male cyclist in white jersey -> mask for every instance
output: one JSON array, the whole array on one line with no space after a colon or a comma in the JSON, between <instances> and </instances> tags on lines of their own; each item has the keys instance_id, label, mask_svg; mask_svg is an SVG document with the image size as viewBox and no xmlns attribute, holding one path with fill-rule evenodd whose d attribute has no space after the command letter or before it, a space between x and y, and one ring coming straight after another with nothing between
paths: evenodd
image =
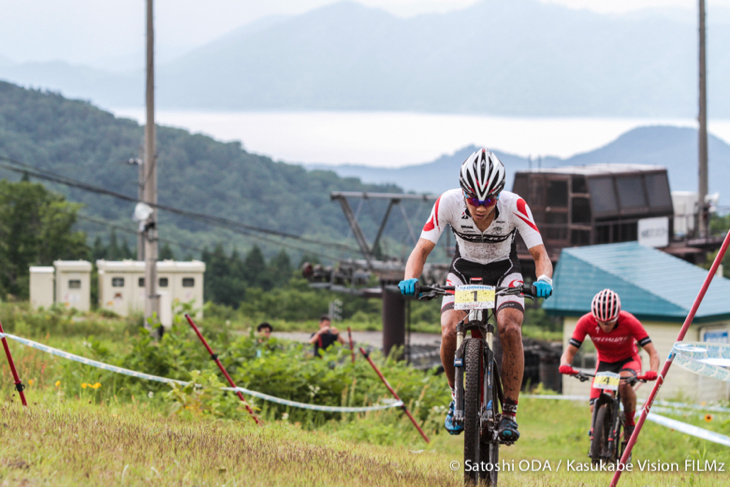
<instances>
[{"instance_id":1,"label":"male cyclist in white jersey","mask_svg":"<svg viewBox=\"0 0 730 487\"><path fill-rule=\"evenodd\" d=\"M524 283L515 248L516 231L520 233L535 263L537 278L535 285L538 297L547 298L552 294L552 265L529 208L523 199L513 193L503 190L505 183L505 169L495 154L485 149L480 149L467 158L460 170L460 189L450 190L441 195L435 204L418 242L407 261L404 279L399 285L402 295L415 296L415 284L420 276L427 258L447 224L451 226L456 239L456 251L451 264L446 284L456 286L469 283L470 278L480 277L486 285L515 287ZM499 427L499 437L505 441L515 441L520 437L515 419L524 366L521 330L524 313L524 298L517 296L499 296L496 305L497 325L503 351L501 374L504 387L503 415ZM453 423L454 358L456 345L456 324L465 317L466 311L454 310L454 295L443 297L441 315L442 338L441 358L452 393L452 400L445 424L450 434L460 434L464 427Z\"/></svg>"}]
</instances>

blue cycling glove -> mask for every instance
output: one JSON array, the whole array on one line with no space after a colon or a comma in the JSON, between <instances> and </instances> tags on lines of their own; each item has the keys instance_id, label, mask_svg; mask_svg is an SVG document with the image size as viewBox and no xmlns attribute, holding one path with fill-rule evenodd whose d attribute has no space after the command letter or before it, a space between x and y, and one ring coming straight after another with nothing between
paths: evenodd
<instances>
[{"instance_id":1,"label":"blue cycling glove","mask_svg":"<svg viewBox=\"0 0 730 487\"><path fill-rule=\"evenodd\" d=\"M548 277L542 274L538 279L533 285L535 289L536 295L539 298L547 298L551 296L552 292L552 280Z\"/></svg>"},{"instance_id":2,"label":"blue cycling glove","mask_svg":"<svg viewBox=\"0 0 730 487\"><path fill-rule=\"evenodd\" d=\"M399 283L398 286L402 295L407 296L415 296L415 286L419 279L412 278L410 279L404 280Z\"/></svg>"}]
</instances>

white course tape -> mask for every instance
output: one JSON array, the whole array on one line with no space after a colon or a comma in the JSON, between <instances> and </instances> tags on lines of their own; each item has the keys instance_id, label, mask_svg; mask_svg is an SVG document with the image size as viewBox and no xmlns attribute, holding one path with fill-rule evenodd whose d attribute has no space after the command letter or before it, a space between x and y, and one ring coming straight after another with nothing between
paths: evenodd
<instances>
[{"instance_id":1,"label":"white course tape","mask_svg":"<svg viewBox=\"0 0 730 487\"><path fill-rule=\"evenodd\" d=\"M130 376L142 379L150 380L165 383L173 383L183 385L188 385L186 381L165 378L138 372L89 359L57 349L20 337L6 333L0 334L0 338L5 337L9 338L30 347L58 356L87 365L105 370Z\"/></svg>"},{"instance_id":2,"label":"white course tape","mask_svg":"<svg viewBox=\"0 0 730 487\"><path fill-rule=\"evenodd\" d=\"M701 411L707 411L723 413L730 413L730 408L718 406L692 404L668 401L655 400L653 404L675 409L691 409ZM570 400L577 401L590 401L590 396L570 395L540 395L522 394L519 396L523 398L538 399ZM638 399L638 403L642 404L642 403L646 402L642 399Z\"/></svg>"},{"instance_id":3,"label":"white course tape","mask_svg":"<svg viewBox=\"0 0 730 487\"><path fill-rule=\"evenodd\" d=\"M673 419L650 412L647 417L647 419L656 423L683 433L716 443L730 447L730 437ZM641 411L636 411L636 417L640 417Z\"/></svg>"},{"instance_id":4,"label":"white course tape","mask_svg":"<svg viewBox=\"0 0 730 487\"><path fill-rule=\"evenodd\" d=\"M54 348L31 340L6 333L0 333L0 338L9 338L30 347L64 358L97 368L138 378L171 384L186 386L189 382L161 377L147 374L89 359ZM300 408L328 412L353 413L380 410L404 406L403 401L396 401L390 404L366 407L340 407L305 404L276 397L239 387L233 388L223 386L222 390L233 391L239 391L246 394L279 404Z\"/></svg>"},{"instance_id":5,"label":"white course tape","mask_svg":"<svg viewBox=\"0 0 730 487\"><path fill-rule=\"evenodd\" d=\"M395 407L401 407L404 405L402 401L395 401L389 404L379 406L363 407L336 407L313 405L301 403L279 398L255 391L253 391L240 387L233 388L225 387L222 390L238 391L262 399L275 403L299 408L330 412L353 413L387 409Z\"/></svg>"},{"instance_id":6,"label":"white course tape","mask_svg":"<svg viewBox=\"0 0 730 487\"><path fill-rule=\"evenodd\" d=\"M711 431L676 420L655 414L654 412L650 412L647 417L648 420L683 433L730 447L730 437ZM572 400L588 400L589 396L573 396L551 395L523 395L519 397L535 399ZM642 410L636 410L636 417L640 416ZM666 400L661 402L667 404ZM668 410L664 409L663 412Z\"/></svg>"},{"instance_id":7,"label":"white course tape","mask_svg":"<svg viewBox=\"0 0 730 487\"><path fill-rule=\"evenodd\" d=\"M723 368L730 366L730 345L707 342L677 342L673 347L670 355L674 355L674 361L681 367L694 373L724 381L730 382L730 370Z\"/></svg>"}]
</instances>

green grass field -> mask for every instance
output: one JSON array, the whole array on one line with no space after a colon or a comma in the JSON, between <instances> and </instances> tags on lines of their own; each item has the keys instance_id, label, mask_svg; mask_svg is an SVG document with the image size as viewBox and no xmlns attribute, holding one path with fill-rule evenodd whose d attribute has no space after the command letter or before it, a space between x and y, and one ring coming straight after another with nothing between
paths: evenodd
<instances>
[{"instance_id":1,"label":"green grass field","mask_svg":"<svg viewBox=\"0 0 730 487\"><path fill-rule=\"evenodd\" d=\"M31 404L27 410L7 396L0 410L2 447L0 451L0 475L4 485L299 485L461 486L461 470L451 470L450 462L461 462L461 437L436 436L428 446L411 433L409 445L380 446L361 441L344 441L331 431L307 431L286 422L269 422L260 428L251 421L224 421L205 418L190 420L164 414L147 398L123 404L109 403L97 404L83 398L67 398L52 391L36 391L32 387L27 391ZM578 416L582 409L572 404L562 405L526 400L521 419L522 439L514 446L502 449L504 459L516 471L502 474L500 484L506 486L607 485L611 475L607 473L583 473L566 471L566 461L570 459L584 461L587 437L575 431L586 422ZM648 458L667 462L690 456L728 461L727 454L717 449L681 452L681 448L688 443L681 434L663 431L649 424L636 451L635 459ZM624 473L621 485L726 485L728 473L695 473L682 471L669 474L638 472ZM548 460L552 471L520 472L521 460L535 460L541 469ZM565 434L562 422L569 421L573 415L579 425L571 426L571 434ZM677 444L663 453L654 450L659 442ZM546 413L555 416L556 420L546 421Z\"/></svg>"},{"instance_id":2,"label":"green grass field","mask_svg":"<svg viewBox=\"0 0 730 487\"><path fill-rule=\"evenodd\" d=\"M323 421L304 416L295 421L256 400L251 401L264 417L264 426L256 426L231 395L220 403L239 412L226 418L194 409L174 412L163 390L151 393L142 382L135 389L117 387L109 376L94 388L98 371L75 365L10 341L10 346L27 389L29 408L21 407L3 356L0 369L0 485L139 485L188 486L281 485L462 486L462 437L451 437L442 431L443 407L428 413L424 426L432 441L427 445L398 409L332 417ZM568 471L566 463L587 464L589 416L587 404L564 401L522 398L518 417L522 437L516 445L501 449L501 458L514 470L501 473L500 486L581 486L608 485L611 473ZM647 422L634 452L635 471L641 462L677 463L679 471L668 473L633 471L624 474L620 485L645 486L719 486L728 484L727 472L685 472L685 460L713 461L730 467L729 449ZM83 333L74 336L72 324L62 321L46 330L42 325L53 318L15 316L15 332L71 352L92 357L90 339L84 337L91 329L111 356L129 352L133 340L128 324L98 317L81 325ZM698 412L671 415L677 419L729 435L730 415L714 415L708 419ZM424 386L420 397L439 392ZM411 403L415 412L421 406Z\"/></svg>"}]
</instances>

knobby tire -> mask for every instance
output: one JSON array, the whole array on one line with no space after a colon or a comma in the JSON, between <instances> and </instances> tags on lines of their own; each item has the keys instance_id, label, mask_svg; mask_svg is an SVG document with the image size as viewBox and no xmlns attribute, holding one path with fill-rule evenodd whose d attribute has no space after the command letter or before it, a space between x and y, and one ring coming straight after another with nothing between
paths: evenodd
<instances>
[{"instance_id":1,"label":"knobby tire","mask_svg":"<svg viewBox=\"0 0 730 487\"><path fill-rule=\"evenodd\" d=\"M610 409L608 405L605 404L600 406L596 416L595 424L593 426L593 438L591 443L590 456L593 463L600 463L601 461L605 461L605 455L607 455L609 430L611 426L610 423Z\"/></svg>"},{"instance_id":2,"label":"knobby tire","mask_svg":"<svg viewBox=\"0 0 730 487\"><path fill-rule=\"evenodd\" d=\"M464 402L464 479L466 484L478 484L483 475L479 470L481 458L480 420L479 415L481 387L484 354L481 340L471 339L466 342L465 353ZM473 466L468 469L468 465Z\"/></svg>"},{"instance_id":3,"label":"knobby tire","mask_svg":"<svg viewBox=\"0 0 730 487\"><path fill-rule=\"evenodd\" d=\"M499 406L502 402L501 398L502 388L498 370L496 363L492 358L492 369L493 373L492 380L492 407L493 417L495 418L494 427L497 428L499 423ZM481 461L485 464L490 464L495 467L498 466L499 458L499 442L482 441L480 445ZM497 487L498 473L497 467L484 473L485 485L491 487ZM488 353L488 361L490 354L493 358L493 353Z\"/></svg>"}]
</instances>

